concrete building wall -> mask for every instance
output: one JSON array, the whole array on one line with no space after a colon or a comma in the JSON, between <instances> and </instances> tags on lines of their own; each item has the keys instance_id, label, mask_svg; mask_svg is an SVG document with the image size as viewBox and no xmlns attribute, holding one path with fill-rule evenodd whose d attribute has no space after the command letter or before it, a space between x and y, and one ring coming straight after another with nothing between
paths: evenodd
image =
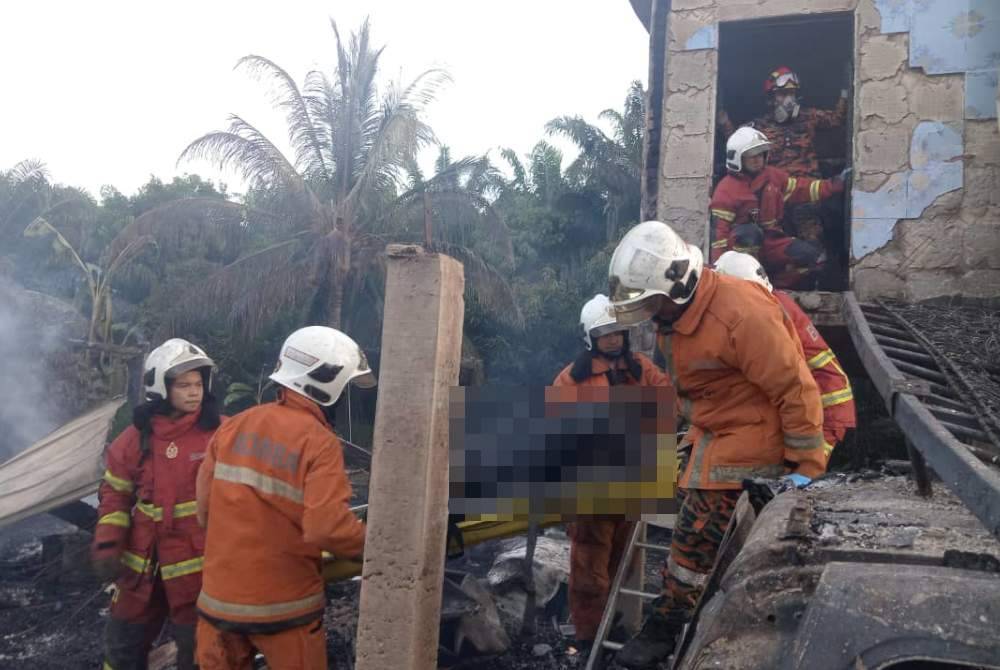
<instances>
[{"instance_id":1,"label":"concrete building wall","mask_svg":"<svg viewBox=\"0 0 1000 670\"><path fill-rule=\"evenodd\" d=\"M855 13L854 152L855 183L852 192L852 286L863 299L881 295L914 300L957 294L975 296L1000 294L1000 132L997 121L997 75L1000 64L1000 3L992 0L673 0L667 52L658 215L693 242L705 245L714 143L720 22L851 10Z\"/></svg>"}]
</instances>

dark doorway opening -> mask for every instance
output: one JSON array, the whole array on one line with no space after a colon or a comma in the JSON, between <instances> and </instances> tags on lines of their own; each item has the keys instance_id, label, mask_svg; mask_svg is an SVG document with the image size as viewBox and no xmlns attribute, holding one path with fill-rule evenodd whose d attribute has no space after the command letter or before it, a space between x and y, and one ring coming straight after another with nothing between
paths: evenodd
<instances>
[{"instance_id":1,"label":"dark doorway opening","mask_svg":"<svg viewBox=\"0 0 1000 670\"><path fill-rule=\"evenodd\" d=\"M764 128L781 128L780 136L768 138L780 146L793 146L804 125L777 124L771 115L763 85L770 72L784 65L799 75L800 118L804 118L808 109L823 110L822 120L809 125L810 140L817 159L812 176L804 173L799 163L786 164L792 176L834 177L850 164L853 76L854 18L852 13L830 13L720 24L718 109L727 113L732 129L751 122ZM849 283L849 204L845 197L838 196L813 207L787 207L783 226L788 234L812 241L822 246L827 255L824 270L809 281L802 289L838 291L847 290ZM715 161L715 183L725 177L725 145L729 134L720 125L716 134ZM775 152L770 163L784 169L781 156L786 159L795 152ZM843 90L847 93L846 103L840 102Z\"/></svg>"}]
</instances>

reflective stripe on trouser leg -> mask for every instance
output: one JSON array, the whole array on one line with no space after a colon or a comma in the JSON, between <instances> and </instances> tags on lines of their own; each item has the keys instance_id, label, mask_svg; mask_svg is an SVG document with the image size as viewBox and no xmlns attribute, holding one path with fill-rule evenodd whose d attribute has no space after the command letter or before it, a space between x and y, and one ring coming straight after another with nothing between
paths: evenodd
<instances>
[{"instance_id":1,"label":"reflective stripe on trouser leg","mask_svg":"<svg viewBox=\"0 0 1000 670\"><path fill-rule=\"evenodd\" d=\"M732 518L741 490L722 490L688 489L681 505L673 533L669 559L664 567L662 595L655 604L656 608L665 614L669 612L689 614L695 607L713 566L720 546Z\"/></svg>"}]
</instances>

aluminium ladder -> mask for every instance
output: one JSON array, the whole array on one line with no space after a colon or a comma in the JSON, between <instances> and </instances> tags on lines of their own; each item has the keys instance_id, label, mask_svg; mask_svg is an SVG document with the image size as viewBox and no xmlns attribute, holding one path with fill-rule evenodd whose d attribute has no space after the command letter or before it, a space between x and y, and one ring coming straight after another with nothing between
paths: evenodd
<instances>
[{"instance_id":1,"label":"aluminium ladder","mask_svg":"<svg viewBox=\"0 0 1000 670\"><path fill-rule=\"evenodd\" d=\"M644 600L652 600L658 598L661 594L626 588L624 584L629 574L636 548L667 553L670 546L659 545L640 540L643 536L648 522L638 521L633 529L610 589L604 612L584 670L600 670L603 666L604 649L618 652L624 645L607 639L616 610L619 596L635 597ZM645 566L639 565L635 568L643 571Z\"/></svg>"}]
</instances>

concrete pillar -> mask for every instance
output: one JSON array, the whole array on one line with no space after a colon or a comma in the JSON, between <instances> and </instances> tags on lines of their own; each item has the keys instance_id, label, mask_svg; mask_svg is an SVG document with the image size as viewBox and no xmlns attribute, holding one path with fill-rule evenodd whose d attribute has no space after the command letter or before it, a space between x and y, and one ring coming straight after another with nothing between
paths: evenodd
<instances>
[{"instance_id":1,"label":"concrete pillar","mask_svg":"<svg viewBox=\"0 0 1000 670\"><path fill-rule=\"evenodd\" d=\"M449 388L457 384L460 366L464 308L464 276L462 264L448 257L424 252L419 246L390 245L387 250L388 264L368 515L368 527L362 578L355 667L359 670L432 670L436 667L446 534L448 491L448 432Z\"/></svg>"}]
</instances>

